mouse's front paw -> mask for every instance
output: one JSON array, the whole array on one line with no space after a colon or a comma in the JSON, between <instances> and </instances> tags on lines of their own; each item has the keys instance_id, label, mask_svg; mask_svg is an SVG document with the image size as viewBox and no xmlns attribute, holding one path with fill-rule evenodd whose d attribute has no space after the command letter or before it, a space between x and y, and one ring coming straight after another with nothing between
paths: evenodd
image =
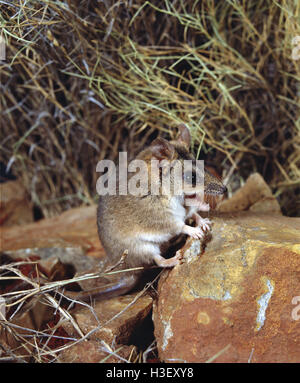
<instances>
[{"instance_id":1,"label":"mouse's front paw","mask_svg":"<svg viewBox=\"0 0 300 383\"><path fill-rule=\"evenodd\" d=\"M204 235L203 231L202 231L201 227L193 227L186 225L184 227L183 233L187 234L188 235L193 238L197 239L201 239Z\"/></svg>"},{"instance_id":2,"label":"mouse's front paw","mask_svg":"<svg viewBox=\"0 0 300 383\"><path fill-rule=\"evenodd\" d=\"M202 228L202 229L206 231L210 230L211 222L208 218L204 218L200 217L200 220L198 222L198 226Z\"/></svg>"},{"instance_id":3,"label":"mouse's front paw","mask_svg":"<svg viewBox=\"0 0 300 383\"><path fill-rule=\"evenodd\" d=\"M201 228L205 231L210 230L211 221L207 218L202 218L199 214L195 213L193 216L193 217L195 221L197 226Z\"/></svg>"}]
</instances>

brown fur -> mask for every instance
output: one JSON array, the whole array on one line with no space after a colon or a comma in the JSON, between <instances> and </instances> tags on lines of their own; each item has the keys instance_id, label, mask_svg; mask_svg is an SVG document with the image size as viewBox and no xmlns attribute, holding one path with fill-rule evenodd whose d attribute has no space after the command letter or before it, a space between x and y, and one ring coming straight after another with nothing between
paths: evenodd
<instances>
[{"instance_id":1,"label":"brown fur","mask_svg":"<svg viewBox=\"0 0 300 383\"><path fill-rule=\"evenodd\" d=\"M186 209L185 204L185 193L178 196L171 195L153 195L149 194L136 196L130 195L115 195L100 196L97 214L98 231L100 240L112 264L116 264L124 252L128 249L128 253L123 264L123 268L143 267L148 268L155 263L161 267L173 267L179 260L177 255L170 259L164 259L160 254L160 246L167 242L172 238L182 233L189 233L196 229L185 224L185 220L189 217L196 216L201 219L199 215L195 214L197 209ZM151 145L138 154L136 158L144 160L147 164L147 171L150 172L150 163L152 159L173 161L177 160L182 161L194 158L189 151L190 139L189 130L184 126L179 127L180 134L177 140L169 141L159 138L153 141ZM224 194L225 188L221 181L205 170L204 183L204 195ZM131 290L138 280L140 272L125 273L120 285L113 289L113 295L117 294L117 290L122 293ZM175 179L171 177L171 185Z\"/></svg>"}]
</instances>

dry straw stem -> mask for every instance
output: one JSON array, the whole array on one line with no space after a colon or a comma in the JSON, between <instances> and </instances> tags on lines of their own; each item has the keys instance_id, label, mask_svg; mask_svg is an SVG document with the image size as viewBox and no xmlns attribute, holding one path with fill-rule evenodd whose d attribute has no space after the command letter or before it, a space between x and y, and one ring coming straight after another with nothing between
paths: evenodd
<instances>
[{"instance_id":1,"label":"dry straw stem","mask_svg":"<svg viewBox=\"0 0 300 383\"><path fill-rule=\"evenodd\" d=\"M70 283L75 283L84 280L91 279L127 271L127 270L108 272L100 275L96 273L90 273L66 280L50 282L42 275L38 274L37 278L30 278L24 275L18 268L22 265L31 265L37 262L23 261L0 266L0 284L8 280L20 280L27 289L9 292L1 295L5 300L7 316L4 320L0 320L0 330L4 333L9 334L11 338L15 340L17 345L15 349L5 345L1 346L1 349L4 354L3 360L21 361L26 362L29 354L35 362L44 362L49 360L53 361L57 360L59 353L77 343L87 340L92 334L108 324L121 315L139 299L153 284L158 277L150 283L140 292L133 298L132 302L121 311L104 323L99 320L96 313L91 305L71 298L64 294L63 288ZM57 312L60 314L60 321L51 329L41 330L21 326L13 322L14 317L24 308L26 303L34 300L38 298L39 302L52 308L54 316ZM86 334L83 333L72 316L71 311L75 304L79 304L88 308L96 319L98 325ZM66 321L68 321L72 324L79 337L67 337L55 335L55 331ZM111 345L106 345L103 350L108 353L108 358L113 355L118 357L118 353L123 347ZM54 339L59 339L70 342L54 349L49 347L48 343ZM61 304L62 298L70 302L67 308L63 308ZM124 358L119 357L124 362Z\"/></svg>"},{"instance_id":2,"label":"dry straw stem","mask_svg":"<svg viewBox=\"0 0 300 383\"><path fill-rule=\"evenodd\" d=\"M103 158L116 159L119 150L127 150L133 155L158 134L174 137L177 124L185 122L192 132L194 152L216 165L225 175L232 169L236 169L228 184L231 189L238 186L234 181L245 178L254 171L260 171L279 197L286 214L297 215L300 177L299 61L292 59L292 38L300 34L300 6L298 1L291 0L217 1L212 0L194 1L172 0L140 1L89 1L88 5L78 0L54 1L22 0L18 2L0 1L1 32L6 41L7 60L1 63L1 158L25 184L33 200L47 217L72 206L92 203L95 199L95 186L98 175L95 171L97 161Z\"/></svg>"}]
</instances>

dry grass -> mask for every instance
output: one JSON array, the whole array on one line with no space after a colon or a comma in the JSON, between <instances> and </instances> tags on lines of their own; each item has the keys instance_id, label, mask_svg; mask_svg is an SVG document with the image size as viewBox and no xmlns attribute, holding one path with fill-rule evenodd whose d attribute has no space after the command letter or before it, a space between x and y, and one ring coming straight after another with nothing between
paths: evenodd
<instances>
[{"instance_id":1,"label":"dry grass","mask_svg":"<svg viewBox=\"0 0 300 383\"><path fill-rule=\"evenodd\" d=\"M164 0L151 2L137 1L89 1L88 5L79 1L43 1L23 0L17 3L0 2L2 34L7 41L7 61L1 63L1 158L25 184L33 200L46 217L83 203L95 201L96 163L101 158L116 158L118 151L127 149L133 154L158 133L174 135L176 125L184 121L193 132L193 151L216 165L225 177L234 168L229 187L236 188L252 171L260 171L279 198L286 214L295 215L299 209L300 149L299 88L300 68L299 61L291 60L292 38L300 34L300 4L295 0L217 1L210 0L200 1Z\"/></svg>"},{"instance_id":2,"label":"dry grass","mask_svg":"<svg viewBox=\"0 0 300 383\"><path fill-rule=\"evenodd\" d=\"M102 158L116 159L120 150L134 154L158 134L174 137L178 123L185 122L192 132L194 153L214 164L229 184L229 190L235 190L253 171L260 171L278 197L285 214L299 216L300 166L300 123L299 106L300 62L292 59L292 38L300 35L300 4L297 0L214 1L159 0L148 2L139 0L117 1L41 0L22 0L16 2L0 1L1 36L6 40L6 61L0 63L0 130L1 160L22 180L35 204L40 207L44 216L51 216L71 207L95 202L96 164ZM24 280L32 288L10 294L11 309L14 314L29 300L38 297L64 320L72 321L68 311L60 305L64 285L70 281L38 283L38 281ZM66 345L54 350L48 346L60 324L49 332L18 328L8 319L1 322L2 327L20 344L31 353L35 361L56 360L58 351ZM6 359L24 361L17 351L1 347ZM14 265L9 265L14 270L1 269L1 280L9 270L18 278L25 278ZM87 337L78 330L78 342ZM151 344L143 357L153 349ZM40 338L46 339L41 347Z\"/></svg>"},{"instance_id":3,"label":"dry grass","mask_svg":"<svg viewBox=\"0 0 300 383\"><path fill-rule=\"evenodd\" d=\"M97 273L89 273L71 279L58 281L49 281L37 269L37 276L33 278L25 275L20 269L21 266L36 266L37 262L29 261L20 261L0 266L0 286L7 282L19 281L25 289L18 288L1 295L0 306L0 361L21 362L33 362L40 363L58 361L59 353L78 343L86 341L95 332L104 327L121 315L128 309L152 286L154 282L147 284L143 290L139 292L125 308L104 323L99 320L91 304L86 303L69 297L64 290L67 285L81 281L126 271L120 271L106 272L101 275ZM71 314L75 304L87 307L95 318L98 325L86 334L83 333ZM102 360L103 363L112 355L118 358L123 362L137 362L143 359L142 351L137 357L130 356L130 360L126 360L117 353L122 350L123 345L109 345L102 341L98 344L100 349L107 353L107 357ZM45 318L49 317L53 318L58 314L60 320L45 329L38 329L43 323L39 321L41 315ZM61 326L69 321L78 336L70 337L66 334L60 335ZM152 350L151 346L145 352L145 358ZM29 309L33 310L30 314L26 314ZM38 309L33 308L38 302ZM47 314L40 314L47 310Z\"/></svg>"}]
</instances>

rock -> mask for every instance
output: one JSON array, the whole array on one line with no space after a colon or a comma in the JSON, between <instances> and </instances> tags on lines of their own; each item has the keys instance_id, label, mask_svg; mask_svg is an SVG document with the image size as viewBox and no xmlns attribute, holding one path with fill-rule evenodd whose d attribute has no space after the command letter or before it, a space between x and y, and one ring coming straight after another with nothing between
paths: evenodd
<instances>
[{"instance_id":1,"label":"rock","mask_svg":"<svg viewBox=\"0 0 300 383\"><path fill-rule=\"evenodd\" d=\"M28 223L33 222L33 213L32 204L29 200L26 193L25 188L17 181L8 181L4 183L0 183L0 226L5 227L17 225L22 225Z\"/></svg>"},{"instance_id":2,"label":"rock","mask_svg":"<svg viewBox=\"0 0 300 383\"><path fill-rule=\"evenodd\" d=\"M36 296L22 306L15 310L16 315L9 319L7 314L2 322L0 329L0 343L3 347L4 350L9 351L8 354L13 356L12 360L32 361L36 344L33 340L33 336L35 332L41 329L42 325L53 317L53 310L41 297Z\"/></svg>"},{"instance_id":3,"label":"rock","mask_svg":"<svg viewBox=\"0 0 300 383\"><path fill-rule=\"evenodd\" d=\"M57 217L40 220L40 221L22 226L6 228L0 228L0 238L2 239L1 250L5 251L22 249L45 248L62 248L80 246L86 251L87 255L98 257L103 257L105 253L100 243L97 232L96 219L96 206L84 207L71 209Z\"/></svg>"},{"instance_id":4,"label":"rock","mask_svg":"<svg viewBox=\"0 0 300 383\"><path fill-rule=\"evenodd\" d=\"M70 278L72 277L71 273L80 272L84 273L93 268L94 272L99 266L100 262L97 258L88 256L82 247L78 246L69 246L65 247L36 248L18 249L20 250L6 251L5 253L8 258L5 263L16 261L32 259L35 259L40 267L41 271L43 271L51 281L56 280ZM73 270L69 270L68 266L72 267Z\"/></svg>"},{"instance_id":5,"label":"rock","mask_svg":"<svg viewBox=\"0 0 300 383\"><path fill-rule=\"evenodd\" d=\"M281 214L281 212L279 204L275 197L265 197L261 199L252 204L249 208L249 211L256 212L260 214Z\"/></svg>"},{"instance_id":6,"label":"rock","mask_svg":"<svg viewBox=\"0 0 300 383\"><path fill-rule=\"evenodd\" d=\"M58 360L61 363L119 363L127 361L132 362L136 359L137 355L136 351L135 346L131 346L119 345L116 347L111 348L102 341L100 340L90 340L86 341L82 341L79 343L72 345L71 347L64 350L60 353Z\"/></svg>"},{"instance_id":7,"label":"rock","mask_svg":"<svg viewBox=\"0 0 300 383\"><path fill-rule=\"evenodd\" d=\"M45 219L35 223L30 223L23 226L17 226L5 228L0 228L0 239L1 243L0 264L4 268L1 272L5 275L11 275L3 272L6 264L9 266L12 261L23 259L35 260L41 268L42 274L47 276L48 281L68 278L69 269L64 265L70 265L74 267L74 271L82 272L86 269L96 268L103 259L105 254L98 238L96 222L96 206L72 209L55 218ZM7 326L3 327L0 326L2 331L0 335L1 338L0 343L6 345L5 349L8 353L15 348L20 347L13 355L21 360L23 355L26 360L31 357L30 354L34 347L21 348L19 341L15 340ZM14 320L9 320L9 322L19 324L24 327L24 331L16 329L21 334L32 335L32 330L37 330L36 324L38 316L32 317L32 310L28 311L21 315L16 315ZM6 279L1 282L0 290L6 286L8 282ZM41 308L39 305L40 314L45 318ZM40 282L42 287L44 282L42 277ZM48 320L53 319L53 311L50 317ZM28 277L35 277L32 275L23 274ZM44 296L37 293L38 298ZM10 294L10 290L4 292ZM23 290L24 286L19 287Z\"/></svg>"},{"instance_id":8,"label":"rock","mask_svg":"<svg viewBox=\"0 0 300 383\"><path fill-rule=\"evenodd\" d=\"M148 295L144 295L140 297L134 302L138 295L137 292L103 301L96 301L92 311L90 307L82 306L72 311L72 316L85 336L90 332L89 339L101 339L109 345L113 343L122 344L127 344L134 331L146 318L152 308L152 298ZM63 326L65 330L70 336L74 337L78 335L77 331L70 322L65 322Z\"/></svg>"},{"instance_id":9,"label":"rock","mask_svg":"<svg viewBox=\"0 0 300 383\"><path fill-rule=\"evenodd\" d=\"M96 272L99 265L105 265L105 254L98 237L96 221L96 206L73 209L57 217L43 220L20 227L2 228L0 235L2 241L1 246L3 251L0 255L0 260L9 265L12 261L28 259L37 263L43 275L47 276L48 280L61 280L68 278L64 264L71 264L79 275L92 270ZM91 361L101 361L106 358L110 362L118 362L122 357L123 361L131 359L136 354L133 346L123 345L128 342L136 330L141 325L152 309L152 298L148 295L141 296L133 303L138 294L132 294L95 303L94 307L90 307L89 302L72 310L67 309L77 322L84 334L92 331L88 340L67 348L62 356L62 360L67 361L74 360L78 362ZM64 326L72 336L81 337L82 332L68 321ZM97 279L95 279L78 284L84 289ZM34 328L34 323L26 323L27 331ZM1 337L10 336L5 330ZM8 347L15 346L10 343L5 341ZM93 355L84 355L85 352L91 352ZM26 320L31 319L26 314ZM40 282L43 287L44 279ZM109 355L114 351L116 355Z\"/></svg>"},{"instance_id":10,"label":"rock","mask_svg":"<svg viewBox=\"0 0 300 383\"><path fill-rule=\"evenodd\" d=\"M300 219L284 217L279 215L260 215L248 212L226 215L213 219L212 240L206 244L206 250L200 255L200 241L189 240L185 255L185 263L178 265L173 269L165 272L159 282L158 291L158 300L154 304L153 316L159 356L162 361L197 362L213 361L220 362L300 362L300 316L296 315L295 296L299 296L300 256Z\"/></svg>"},{"instance_id":11,"label":"rock","mask_svg":"<svg viewBox=\"0 0 300 383\"><path fill-rule=\"evenodd\" d=\"M223 212L232 212L249 210L255 212L269 214L281 214L281 212L279 204L275 197L272 194L271 190L264 180L262 176L258 173L253 173L247 180L244 186L239 189L230 199L225 200L220 203L218 207L218 211Z\"/></svg>"}]
</instances>

